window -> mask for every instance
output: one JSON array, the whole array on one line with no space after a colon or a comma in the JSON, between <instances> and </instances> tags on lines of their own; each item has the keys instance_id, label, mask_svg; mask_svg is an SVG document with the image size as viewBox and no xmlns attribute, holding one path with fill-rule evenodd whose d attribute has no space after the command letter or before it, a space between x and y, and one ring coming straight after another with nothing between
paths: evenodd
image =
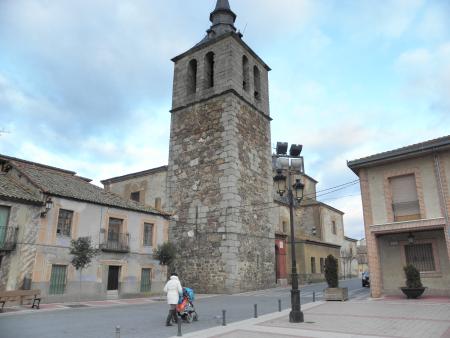
<instances>
[{"instance_id":1,"label":"window","mask_svg":"<svg viewBox=\"0 0 450 338\"><path fill-rule=\"evenodd\" d=\"M157 197L156 199L155 197L155 207L157 210L161 210L161 198Z\"/></svg>"},{"instance_id":2,"label":"window","mask_svg":"<svg viewBox=\"0 0 450 338\"><path fill-rule=\"evenodd\" d=\"M66 236L70 237L71 235L71 231L73 216L73 211L62 209L60 209L59 212L57 227L57 234L61 235L62 236Z\"/></svg>"},{"instance_id":3,"label":"window","mask_svg":"<svg viewBox=\"0 0 450 338\"><path fill-rule=\"evenodd\" d=\"M316 273L316 266L315 257L311 257L311 273Z\"/></svg>"},{"instance_id":4,"label":"window","mask_svg":"<svg viewBox=\"0 0 450 338\"><path fill-rule=\"evenodd\" d=\"M130 199L136 202L140 202L140 191L136 191L138 192L132 192L130 195Z\"/></svg>"},{"instance_id":5,"label":"window","mask_svg":"<svg viewBox=\"0 0 450 338\"><path fill-rule=\"evenodd\" d=\"M210 52L206 54L205 59L205 87L206 89L211 88L214 86L214 65L215 61L214 60L214 52Z\"/></svg>"},{"instance_id":6,"label":"window","mask_svg":"<svg viewBox=\"0 0 450 338\"><path fill-rule=\"evenodd\" d=\"M393 177L389 178L392 197L392 205L394 217L394 221L396 222L420 219L420 209L416 187L415 176L412 174L403 176Z\"/></svg>"},{"instance_id":7,"label":"window","mask_svg":"<svg viewBox=\"0 0 450 338\"><path fill-rule=\"evenodd\" d=\"M2 245L6 240L8 222L9 222L10 207L2 206L0 206L0 247L2 247Z\"/></svg>"},{"instance_id":8,"label":"window","mask_svg":"<svg viewBox=\"0 0 450 338\"><path fill-rule=\"evenodd\" d=\"M149 223L144 223L144 235L143 242L144 246L152 246L153 236L153 224Z\"/></svg>"},{"instance_id":9,"label":"window","mask_svg":"<svg viewBox=\"0 0 450 338\"><path fill-rule=\"evenodd\" d=\"M249 65L248 58L244 55L242 60L243 74L243 89L246 91L248 91L250 86L249 71Z\"/></svg>"},{"instance_id":10,"label":"window","mask_svg":"<svg viewBox=\"0 0 450 338\"><path fill-rule=\"evenodd\" d=\"M336 222L334 221L332 221L332 232L333 234L337 234Z\"/></svg>"},{"instance_id":11,"label":"window","mask_svg":"<svg viewBox=\"0 0 450 338\"><path fill-rule=\"evenodd\" d=\"M285 221L282 222L282 228L284 229L282 229L285 234L287 231L287 222Z\"/></svg>"},{"instance_id":12,"label":"window","mask_svg":"<svg viewBox=\"0 0 450 338\"><path fill-rule=\"evenodd\" d=\"M433 255L433 250L431 242L426 244L413 244L405 246L405 253L406 263L414 265L418 270L422 272L429 271L436 271L435 263Z\"/></svg>"},{"instance_id":13,"label":"window","mask_svg":"<svg viewBox=\"0 0 450 338\"><path fill-rule=\"evenodd\" d=\"M324 258L320 258L320 272L323 273L324 273Z\"/></svg>"},{"instance_id":14,"label":"window","mask_svg":"<svg viewBox=\"0 0 450 338\"><path fill-rule=\"evenodd\" d=\"M109 220L108 237L108 241L119 241L119 236L121 232L122 228L123 220L121 219L114 218L110 218Z\"/></svg>"},{"instance_id":15,"label":"window","mask_svg":"<svg viewBox=\"0 0 450 338\"><path fill-rule=\"evenodd\" d=\"M52 269L51 273L50 284L49 294L64 294L66 283L66 274L67 266L65 265L52 265Z\"/></svg>"},{"instance_id":16,"label":"window","mask_svg":"<svg viewBox=\"0 0 450 338\"><path fill-rule=\"evenodd\" d=\"M253 73L254 79L254 97L259 100L261 97L261 85L260 72L256 65L255 67L254 65Z\"/></svg>"},{"instance_id":17,"label":"window","mask_svg":"<svg viewBox=\"0 0 450 338\"><path fill-rule=\"evenodd\" d=\"M196 92L197 84L197 60L194 59L189 62L188 66L187 81L187 93L189 94L193 94Z\"/></svg>"},{"instance_id":18,"label":"window","mask_svg":"<svg viewBox=\"0 0 450 338\"><path fill-rule=\"evenodd\" d=\"M152 269L148 268L143 268L141 274L141 292L150 292L151 290L151 281Z\"/></svg>"}]
</instances>

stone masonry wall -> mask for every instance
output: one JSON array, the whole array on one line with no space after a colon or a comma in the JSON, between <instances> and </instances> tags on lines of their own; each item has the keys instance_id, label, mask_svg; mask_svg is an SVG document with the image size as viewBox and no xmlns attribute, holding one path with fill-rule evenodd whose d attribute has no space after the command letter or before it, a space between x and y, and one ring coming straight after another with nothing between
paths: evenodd
<instances>
[{"instance_id":1,"label":"stone masonry wall","mask_svg":"<svg viewBox=\"0 0 450 338\"><path fill-rule=\"evenodd\" d=\"M269 216L273 201L271 193L272 178L270 150L270 124L268 119L248 105L235 94L231 92L174 112L172 116L168 179L167 183L171 210L176 211L175 221L170 222L169 239L177 245L179 256L174 267L185 284L201 292L228 293L271 287L274 283L274 226Z\"/></svg>"}]
</instances>

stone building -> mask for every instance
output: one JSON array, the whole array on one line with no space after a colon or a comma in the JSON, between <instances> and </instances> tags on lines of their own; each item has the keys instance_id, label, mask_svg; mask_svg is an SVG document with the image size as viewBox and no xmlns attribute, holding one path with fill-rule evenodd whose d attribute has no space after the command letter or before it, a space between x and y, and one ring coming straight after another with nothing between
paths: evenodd
<instances>
[{"instance_id":1,"label":"stone building","mask_svg":"<svg viewBox=\"0 0 450 338\"><path fill-rule=\"evenodd\" d=\"M420 271L422 282L427 288L426 295L450 295L450 240L449 236L450 180L450 136L440 138L374 155L349 162L348 166L360 177L368 258L371 282L371 292L373 297L379 297L384 294L400 294L399 287L406 285L403 268L407 264L413 264Z\"/></svg>"},{"instance_id":2,"label":"stone building","mask_svg":"<svg viewBox=\"0 0 450 338\"><path fill-rule=\"evenodd\" d=\"M368 272L369 270L368 263L367 250L366 239L362 239L357 242L357 251L358 271L358 275L361 276L363 272Z\"/></svg>"},{"instance_id":3,"label":"stone building","mask_svg":"<svg viewBox=\"0 0 450 338\"><path fill-rule=\"evenodd\" d=\"M270 219L269 208L246 208L242 206L270 205L272 175L271 166L270 121L268 79L269 66L244 42L234 25L237 16L231 10L227 0L219 0L210 17L212 24L205 37L191 49L172 59L174 63L174 73L167 183L168 210L176 213L176 219L170 222L169 239L178 246L180 254L175 263L175 268L183 277L184 282L201 292L226 293L265 288L274 285L273 273L275 256L273 243L274 226Z\"/></svg>"},{"instance_id":4,"label":"stone building","mask_svg":"<svg viewBox=\"0 0 450 338\"><path fill-rule=\"evenodd\" d=\"M331 254L339 260L339 273L342 278L357 276L356 241L344 235L343 212L325 203L318 201L316 189L318 182L307 174L294 175L293 180L300 178L304 186L304 197L301 204L294 209L294 215L297 269L300 281L304 283L315 282L324 280L324 262L326 257ZM276 188L274 185L273 194L274 202L278 207L273 210L276 226L276 240L275 244L276 258L276 267L277 283L285 284L291 269L291 256L290 249L291 245L290 234L289 203L286 196L280 197L276 192ZM276 174L275 164L272 175Z\"/></svg>"},{"instance_id":5,"label":"stone building","mask_svg":"<svg viewBox=\"0 0 450 338\"><path fill-rule=\"evenodd\" d=\"M25 287L31 282L31 288L40 289L45 302L66 301L82 299L100 299L139 296L161 291L166 278L166 270L153 257L153 248L168 239L168 215L151 207L128 200L90 184L90 180L77 175L73 172L11 157L0 155L0 289L13 290ZM90 236L94 246L100 250L91 265L81 275L83 295L79 295L80 276L70 264L71 257L69 249L71 239Z\"/></svg>"},{"instance_id":6,"label":"stone building","mask_svg":"<svg viewBox=\"0 0 450 338\"><path fill-rule=\"evenodd\" d=\"M327 204L317 200L316 186L318 181L306 174L292 178L300 178L305 185L303 203L295 209L295 220L297 265L300 280L305 283L324 280L323 263L326 257L331 254L337 258L340 264L340 277L354 277L358 275L358 270L356 240L345 236L344 229L343 212ZM258 204L254 207L250 206L242 206L243 211L250 212L254 209L269 208L272 220L275 225L274 232L274 242L268 244L275 248L275 266L270 279L279 285L287 285L291 268L289 210L286 198L281 198L276 192L276 187L272 191L273 204ZM125 198L133 199L133 194L140 187L146 187L140 196L146 196L146 201L151 205L155 199L159 198L167 202L167 196L162 195L161 183L167 173L167 167L161 167L108 179L102 181L106 189L118 194ZM275 168L272 173L275 175Z\"/></svg>"}]
</instances>

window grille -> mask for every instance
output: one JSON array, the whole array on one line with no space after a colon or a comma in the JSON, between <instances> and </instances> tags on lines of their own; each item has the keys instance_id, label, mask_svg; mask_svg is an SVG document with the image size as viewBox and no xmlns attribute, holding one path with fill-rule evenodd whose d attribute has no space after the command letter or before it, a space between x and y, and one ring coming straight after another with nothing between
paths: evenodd
<instances>
[{"instance_id":1,"label":"window grille","mask_svg":"<svg viewBox=\"0 0 450 338\"><path fill-rule=\"evenodd\" d=\"M152 246L153 242L153 224L148 223L144 223L144 243L143 241L144 246Z\"/></svg>"},{"instance_id":2,"label":"window grille","mask_svg":"<svg viewBox=\"0 0 450 338\"><path fill-rule=\"evenodd\" d=\"M413 244L405 246L405 252L406 260L407 264L411 264L415 266L418 270L422 272L429 271L435 271L435 264L432 245L430 242L426 244Z\"/></svg>"},{"instance_id":3,"label":"window grille","mask_svg":"<svg viewBox=\"0 0 450 338\"><path fill-rule=\"evenodd\" d=\"M65 265L52 265L52 269L51 273L50 284L49 294L64 294L66 283L66 274L67 266Z\"/></svg>"},{"instance_id":4,"label":"window grille","mask_svg":"<svg viewBox=\"0 0 450 338\"><path fill-rule=\"evenodd\" d=\"M151 290L151 281L152 269L148 268L143 268L141 274L141 292L150 292Z\"/></svg>"},{"instance_id":5,"label":"window grille","mask_svg":"<svg viewBox=\"0 0 450 338\"><path fill-rule=\"evenodd\" d=\"M73 211L62 209L60 209L59 212L57 228L57 234L70 237L71 235L71 229L73 217Z\"/></svg>"}]
</instances>

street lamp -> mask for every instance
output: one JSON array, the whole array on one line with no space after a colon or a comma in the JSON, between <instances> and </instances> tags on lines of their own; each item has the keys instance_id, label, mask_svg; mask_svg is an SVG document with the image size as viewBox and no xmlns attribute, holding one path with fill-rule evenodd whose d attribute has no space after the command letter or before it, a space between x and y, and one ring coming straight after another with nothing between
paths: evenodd
<instances>
[{"instance_id":1,"label":"street lamp","mask_svg":"<svg viewBox=\"0 0 450 338\"><path fill-rule=\"evenodd\" d=\"M300 179L296 179L294 184L291 183L291 174L299 174L304 172L303 163L303 159L300 155L302 150L302 146L293 144L290 149L289 156L287 153L288 144L284 142L278 142L276 150L277 164L277 173L273 179L277 186L277 193L282 197L287 190L288 195L290 215L291 265L292 284L291 295L291 311L289 317L290 322L297 323L304 322L304 316L301 310L300 297L300 292L298 286L298 276L296 264L295 241L294 218L294 192L295 194L295 199L299 205L303 198L304 186ZM283 171L287 171L287 175L283 175Z\"/></svg>"}]
</instances>

